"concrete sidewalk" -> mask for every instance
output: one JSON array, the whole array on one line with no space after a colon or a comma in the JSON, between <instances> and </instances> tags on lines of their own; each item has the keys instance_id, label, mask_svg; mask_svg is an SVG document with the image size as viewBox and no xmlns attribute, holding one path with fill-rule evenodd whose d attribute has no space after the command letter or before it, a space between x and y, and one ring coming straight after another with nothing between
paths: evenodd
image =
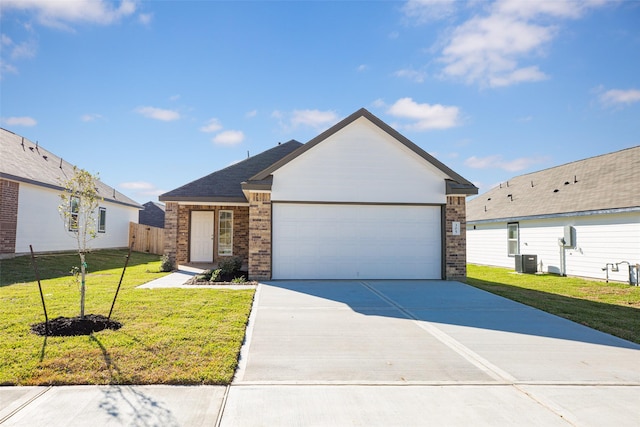
<instances>
[{"instance_id":1,"label":"concrete sidewalk","mask_svg":"<svg viewBox=\"0 0 640 427\"><path fill-rule=\"evenodd\" d=\"M41 387L0 387L0 423L5 426L123 426L127 425L190 426L212 425L229 426L416 426L420 425L475 426L517 425L532 426L640 426L640 346L459 283L432 281L307 281L303 282L269 282L258 287L238 371L231 387L111 386Z\"/></svg>"}]
</instances>

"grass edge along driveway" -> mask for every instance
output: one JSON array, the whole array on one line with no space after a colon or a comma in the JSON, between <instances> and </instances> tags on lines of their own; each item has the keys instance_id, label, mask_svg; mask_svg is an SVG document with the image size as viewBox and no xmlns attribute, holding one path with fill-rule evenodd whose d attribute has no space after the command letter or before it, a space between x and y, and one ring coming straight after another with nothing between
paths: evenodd
<instances>
[{"instance_id":1,"label":"grass edge along driveway","mask_svg":"<svg viewBox=\"0 0 640 427\"><path fill-rule=\"evenodd\" d=\"M467 264L467 284L553 314L630 341L640 343L640 287L621 283L616 283L570 277L563 277L551 274L517 274L511 269Z\"/></svg>"},{"instance_id":2,"label":"grass edge along driveway","mask_svg":"<svg viewBox=\"0 0 640 427\"><path fill-rule=\"evenodd\" d=\"M139 285L161 277L159 256L133 252L111 317L124 325L118 331L104 330L88 336L66 337L41 337L30 332L30 325L45 320L30 257L26 256L0 260L0 327L3 331L0 341L0 385L125 384L227 384L231 382L237 365L255 290L192 289L135 289ZM78 316L79 312L79 287L69 272L78 262L77 254L39 255L37 260L49 318ZM108 315L127 251L107 250L87 254L88 274L87 278L86 313Z\"/></svg>"}]
</instances>

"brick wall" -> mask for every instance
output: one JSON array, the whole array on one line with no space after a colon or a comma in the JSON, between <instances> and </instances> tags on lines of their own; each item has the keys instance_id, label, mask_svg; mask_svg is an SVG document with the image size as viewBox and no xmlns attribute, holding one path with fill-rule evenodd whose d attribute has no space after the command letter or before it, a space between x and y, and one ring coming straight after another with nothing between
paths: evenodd
<instances>
[{"instance_id":1,"label":"brick wall","mask_svg":"<svg viewBox=\"0 0 640 427\"><path fill-rule=\"evenodd\" d=\"M0 253L5 254L11 254L15 253L16 236L18 209L19 183L0 179Z\"/></svg>"},{"instance_id":2,"label":"brick wall","mask_svg":"<svg viewBox=\"0 0 640 427\"><path fill-rule=\"evenodd\" d=\"M228 210L233 211L233 257L240 257L244 263L248 263L249 253L249 208L245 206L223 206L183 205L168 201L165 208L165 253L172 257L177 264L185 264L189 262L190 240L190 224L192 211L214 211L214 236L218 236L218 219L220 210ZM214 249L214 263L225 257L217 255L217 237L213 241Z\"/></svg>"},{"instance_id":3,"label":"brick wall","mask_svg":"<svg viewBox=\"0 0 640 427\"><path fill-rule=\"evenodd\" d=\"M446 280L455 280L466 281L466 201L465 196L447 196L447 203L445 209L445 227L446 231L445 244L445 276ZM460 222L460 235L455 237L452 233L452 222Z\"/></svg>"},{"instance_id":4,"label":"brick wall","mask_svg":"<svg viewBox=\"0 0 640 427\"><path fill-rule=\"evenodd\" d=\"M165 243L164 254L170 258L175 268L177 265L177 252L178 230L178 204L174 202L165 202L165 222L164 226L165 230Z\"/></svg>"},{"instance_id":5,"label":"brick wall","mask_svg":"<svg viewBox=\"0 0 640 427\"><path fill-rule=\"evenodd\" d=\"M250 193L249 220L249 268L248 275L251 280L267 280L271 278L271 216L272 212L271 207L270 193Z\"/></svg>"}]
</instances>

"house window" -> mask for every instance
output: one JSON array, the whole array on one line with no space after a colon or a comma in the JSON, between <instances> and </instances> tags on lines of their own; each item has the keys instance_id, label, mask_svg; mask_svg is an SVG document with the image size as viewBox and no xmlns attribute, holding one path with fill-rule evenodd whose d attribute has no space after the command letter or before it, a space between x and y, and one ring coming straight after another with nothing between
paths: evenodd
<instances>
[{"instance_id":1,"label":"house window","mask_svg":"<svg viewBox=\"0 0 640 427\"><path fill-rule=\"evenodd\" d=\"M514 256L519 254L519 223L507 223L508 235L508 256Z\"/></svg>"},{"instance_id":2,"label":"house window","mask_svg":"<svg viewBox=\"0 0 640 427\"><path fill-rule=\"evenodd\" d=\"M218 243L218 255L232 255L233 241L233 211L226 211L224 210L219 212L219 220Z\"/></svg>"},{"instance_id":3,"label":"house window","mask_svg":"<svg viewBox=\"0 0 640 427\"><path fill-rule=\"evenodd\" d=\"M69 227L69 231L78 231L79 221L79 206L80 200L78 196L73 196L70 200L70 206Z\"/></svg>"},{"instance_id":4,"label":"house window","mask_svg":"<svg viewBox=\"0 0 640 427\"><path fill-rule=\"evenodd\" d=\"M99 208L98 228L98 232L103 233L107 232L106 231L106 208L102 207Z\"/></svg>"}]
</instances>

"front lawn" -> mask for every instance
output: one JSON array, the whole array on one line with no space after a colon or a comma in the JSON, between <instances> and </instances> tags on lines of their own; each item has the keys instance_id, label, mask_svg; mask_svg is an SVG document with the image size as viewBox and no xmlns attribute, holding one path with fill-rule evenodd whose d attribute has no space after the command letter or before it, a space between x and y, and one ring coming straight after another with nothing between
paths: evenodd
<instances>
[{"instance_id":1,"label":"front lawn","mask_svg":"<svg viewBox=\"0 0 640 427\"><path fill-rule=\"evenodd\" d=\"M30 332L30 324L45 321L37 285L29 256L0 260L0 297L2 338L0 342L0 385L99 384L229 384L234 374L254 294L254 289L236 291L216 289L136 289L136 286L161 277L159 256L133 252L111 318L122 323L123 327L117 331L105 330L86 336L64 337L41 337ZM79 289L69 271L79 263L77 254L42 255L37 258L49 319L60 316L73 317L79 314ZM86 305L86 313L108 315L124 264L126 251L97 251L87 255L88 267Z\"/></svg>"},{"instance_id":2,"label":"front lawn","mask_svg":"<svg viewBox=\"0 0 640 427\"><path fill-rule=\"evenodd\" d=\"M640 344L640 287L617 283L607 283L599 281L559 276L550 274L517 274L511 269L473 265L467 265L467 283L471 285L593 328Z\"/></svg>"}]
</instances>

